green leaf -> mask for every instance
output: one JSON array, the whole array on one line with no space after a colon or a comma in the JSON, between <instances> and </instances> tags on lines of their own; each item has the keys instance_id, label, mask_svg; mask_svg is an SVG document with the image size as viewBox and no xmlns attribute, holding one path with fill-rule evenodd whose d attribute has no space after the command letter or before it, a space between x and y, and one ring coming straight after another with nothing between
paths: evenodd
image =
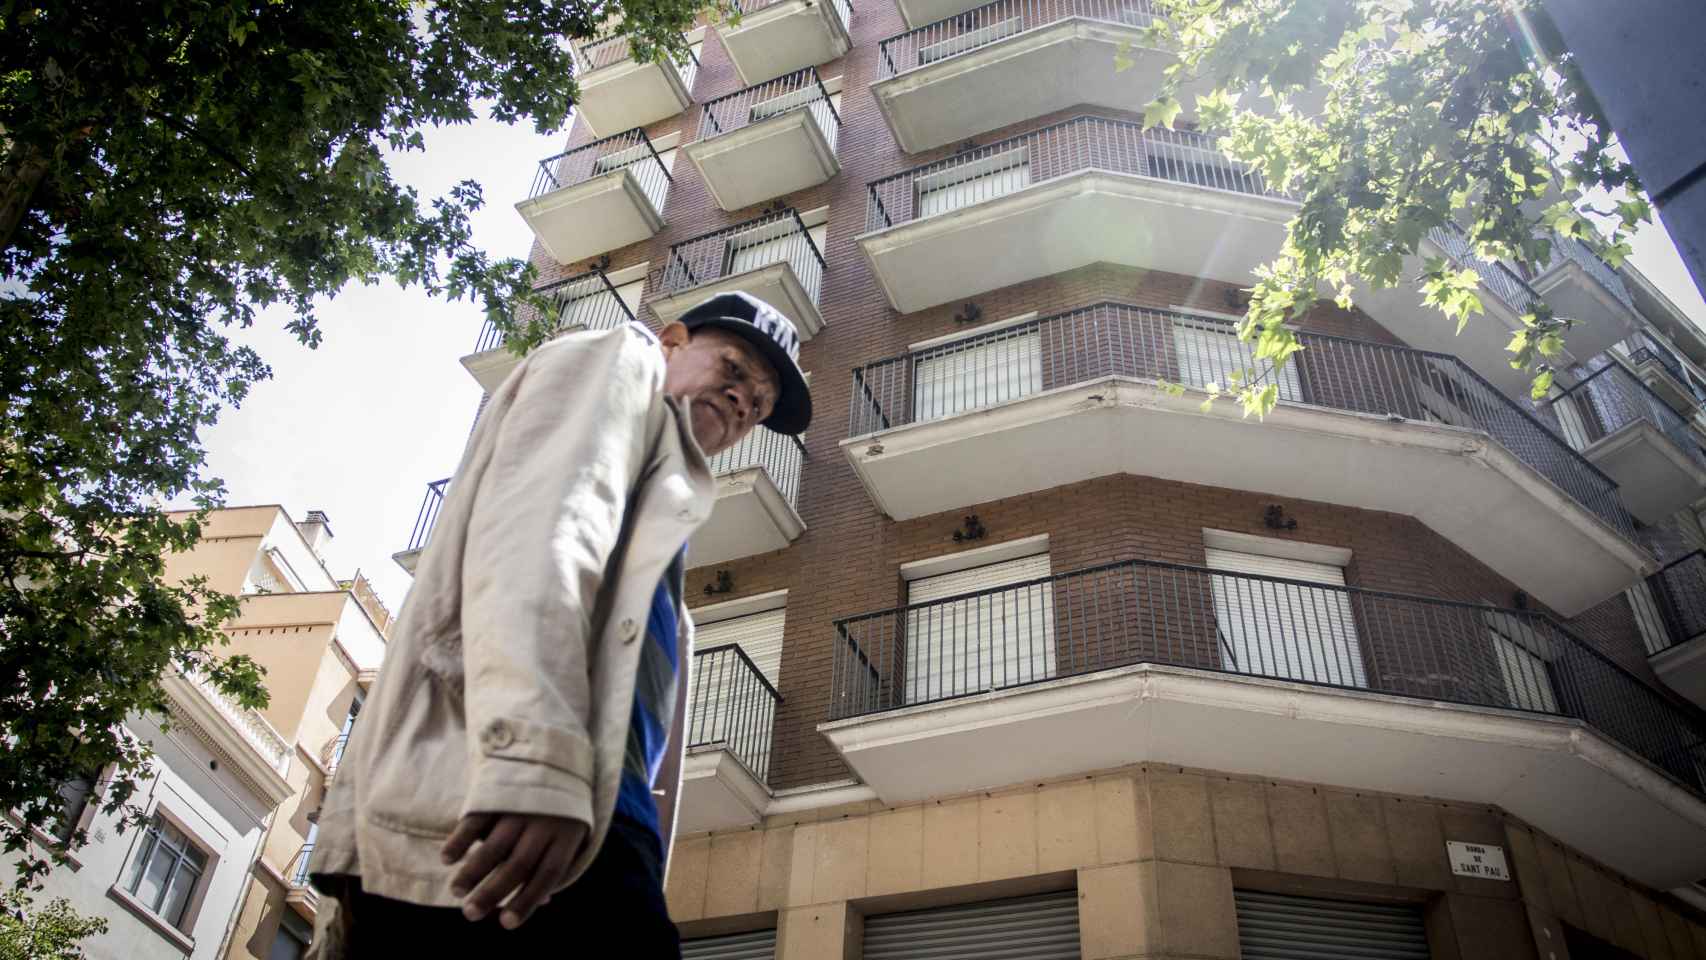
<instances>
[{"instance_id":1,"label":"green leaf","mask_svg":"<svg viewBox=\"0 0 1706 960\"><path fill-rule=\"evenodd\" d=\"M1171 129L1175 119L1181 111L1182 107L1178 100L1169 96L1151 101L1144 109L1143 127L1147 130L1159 126Z\"/></svg>"}]
</instances>

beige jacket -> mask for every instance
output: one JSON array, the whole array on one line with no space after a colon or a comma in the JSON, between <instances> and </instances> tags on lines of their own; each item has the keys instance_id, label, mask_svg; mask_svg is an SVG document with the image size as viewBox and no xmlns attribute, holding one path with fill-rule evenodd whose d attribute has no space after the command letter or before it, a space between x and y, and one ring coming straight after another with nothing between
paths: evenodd
<instances>
[{"instance_id":1,"label":"beige jacket","mask_svg":"<svg viewBox=\"0 0 1706 960\"><path fill-rule=\"evenodd\" d=\"M335 897L352 876L370 893L427 905L456 906L438 848L463 814L482 812L548 813L589 823L590 840L575 862L570 882L585 870L602 844L613 814L631 714L637 666L651 599L671 560L713 508L714 482L681 405L663 395L664 357L652 334L633 324L619 330L570 334L534 350L491 396L449 489L375 687L367 699L323 808L310 869L317 887ZM673 828L685 723L692 625L682 609L675 721L658 785L665 851ZM321 957L339 957L333 909L320 909Z\"/></svg>"}]
</instances>

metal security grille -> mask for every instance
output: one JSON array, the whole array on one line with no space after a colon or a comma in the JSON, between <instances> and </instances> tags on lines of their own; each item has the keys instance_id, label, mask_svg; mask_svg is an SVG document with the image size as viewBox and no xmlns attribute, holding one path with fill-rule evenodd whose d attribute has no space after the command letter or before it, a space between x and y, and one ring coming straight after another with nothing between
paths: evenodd
<instances>
[{"instance_id":1,"label":"metal security grille","mask_svg":"<svg viewBox=\"0 0 1706 960\"><path fill-rule=\"evenodd\" d=\"M864 930L864 960L1077 960L1080 956L1077 895L1073 890L1059 893L867 918Z\"/></svg>"},{"instance_id":2,"label":"metal security grille","mask_svg":"<svg viewBox=\"0 0 1706 960\"><path fill-rule=\"evenodd\" d=\"M1235 896L1242 959L1247 960L1425 960L1430 957L1420 905L1363 903L1237 890Z\"/></svg>"},{"instance_id":3,"label":"metal security grille","mask_svg":"<svg viewBox=\"0 0 1706 960\"><path fill-rule=\"evenodd\" d=\"M776 929L682 941L682 960L774 960L776 953Z\"/></svg>"}]
</instances>

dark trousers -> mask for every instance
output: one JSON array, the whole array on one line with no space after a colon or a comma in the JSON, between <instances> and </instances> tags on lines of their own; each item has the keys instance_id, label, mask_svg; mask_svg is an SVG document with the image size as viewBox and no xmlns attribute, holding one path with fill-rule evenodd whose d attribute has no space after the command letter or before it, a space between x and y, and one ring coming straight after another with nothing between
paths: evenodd
<instances>
[{"instance_id":1,"label":"dark trousers","mask_svg":"<svg viewBox=\"0 0 1706 960\"><path fill-rule=\"evenodd\" d=\"M477 960L497 960L508 957L548 958L621 957L636 960L680 960L680 938L667 910L662 888L662 857L656 833L626 818L618 816L592 866L573 885L555 895L516 930L505 930L499 923L497 910L478 923L469 922L457 908L423 906L353 890L342 904L347 912L348 956L356 960L402 956L469 956Z\"/></svg>"}]
</instances>

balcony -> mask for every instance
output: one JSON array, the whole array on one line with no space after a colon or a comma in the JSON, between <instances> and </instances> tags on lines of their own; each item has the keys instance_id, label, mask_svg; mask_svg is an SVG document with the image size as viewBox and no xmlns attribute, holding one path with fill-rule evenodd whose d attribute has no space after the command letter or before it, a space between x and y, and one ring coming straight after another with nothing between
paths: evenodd
<instances>
[{"instance_id":1,"label":"balcony","mask_svg":"<svg viewBox=\"0 0 1706 960\"><path fill-rule=\"evenodd\" d=\"M995 0L881 41L878 56L878 79L871 88L898 144L908 153L928 150L1080 104L1131 110L1147 102L1161 87L1164 69L1174 58L1144 44L1144 31L1157 19L1148 0ZM1121 72L1114 64L1122 52L1136 64ZM1194 91L1180 98L1193 103Z\"/></svg>"},{"instance_id":2,"label":"balcony","mask_svg":"<svg viewBox=\"0 0 1706 960\"><path fill-rule=\"evenodd\" d=\"M663 208L671 182L670 172L644 132L637 128L575 148L540 161L529 198L516 206L543 247L560 263L571 263L650 238L663 227Z\"/></svg>"},{"instance_id":3,"label":"balcony","mask_svg":"<svg viewBox=\"0 0 1706 960\"><path fill-rule=\"evenodd\" d=\"M293 748L259 711L245 707L222 692L204 675L197 671L181 672L173 670L163 675L161 685L168 698L168 708L174 721L199 729L201 737L219 754L230 761L229 766L267 807L276 806L290 796L292 789L287 777L291 763Z\"/></svg>"},{"instance_id":4,"label":"balcony","mask_svg":"<svg viewBox=\"0 0 1706 960\"><path fill-rule=\"evenodd\" d=\"M344 730L335 736L324 745L318 757L321 768L325 771L323 779L324 786L329 787L334 780L342 762L349 739L349 730Z\"/></svg>"},{"instance_id":5,"label":"balcony","mask_svg":"<svg viewBox=\"0 0 1706 960\"><path fill-rule=\"evenodd\" d=\"M393 555L393 560L411 576L415 573L421 554L429 543L432 531L444 501L448 486L453 478L445 478L428 484L426 493L421 504L407 547Z\"/></svg>"},{"instance_id":6,"label":"balcony","mask_svg":"<svg viewBox=\"0 0 1706 960\"><path fill-rule=\"evenodd\" d=\"M733 0L739 23L719 25L718 34L744 85L751 86L809 67L827 63L846 54L852 45L848 27L852 11L848 0Z\"/></svg>"},{"instance_id":7,"label":"balcony","mask_svg":"<svg viewBox=\"0 0 1706 960\"><path fill-rule=\"evenodd\" d=\"M799 438L777 434L761 426L751 431L741 442L711 458L710 467L717 480L716 500L711 516L689 541L687 559L694 568L784 548L806 529L795 508L805 452Z\"/></svg>"},{"instance_id":8,"label":"balcony","mask_svg":"<svg viewBox=\"0 0 1706 960\"><path fill-rule=\"evenodd\" d=\"M755 825L761 820L771 796L766 785L776 709L783 699L737 644L728 644L695 652L679 814L678 835Z\"/></svg>"},{"instance_id":9,"label":"balcony","mask_svg":"<svg viewBox=\"0 0 1706 960\"><path fill-rule=\"evenodd\" d=\"M829 720L818 728L886 805L1145 762L1499 805L1603 862L1662 890L1706 874L1706 726L1550 618L1530 612L1132 559L922 604L847 617L834 623Z\"/></svg>"},{"instance_id":10,"label":"balcony","mask_svg":"<svg viewBox=\"0 0 1706 960\"><path fill-rule=\"evenodd\" d=\"M1231 489L1257 489L1278 495L1414 516L1566 617L1613 596L1653 568L1653 559L1637 546L1615 483L1533 417L1452 356L1307 333L1299 335L1305 349L1279 374L1253 358L1253 345L1236 339L1233 325L1218 320L1107 303L991 328L854 368L849 438L841 444L878 508L895 519L908 519L1124 472ZM1278 386L1280 402L1264 423L1244 416L1232 400L1201 409L1201 392L1164 390L1158 379L1196 389L1250 369Z\"/></svg>"},{"instance_id":11,"label":"balcony","mask_svg":"<svg viewBox=\"0 0 1706 960\"><path fill-rule=\"evenodd\" d=\"M1552 258L1543 271L1533 279L1531 286L1559 315L1576 320L1566 337L1569 349L1579 358L1601 353L1637 331L1641 325L1641 319L1625 286L1614 270L1597 258L1581 241L1552 234Z\"/></svg>"},{"instance_id":12,"label":"balcony","mask_svg":"<svg viewBox=\"0 0 1706 960\"><path fill-rule=\"evenodd\" d=\"M535 293L547 296L554 319L552 336L583 330L604 330L617 328L633 321L634 317L604 273L595 269L536 289ZM482 329L473 353L461 358L461 362L486 394L492 394L521 361L521 357L507 347L507 339L489 319Z\"/></svg>"},{"instance_id":13,"label":"balcony","mask_svg":"<svg viewBox=\"0 0 1706 960\"><path fill-rule=\"evenodd\" d=\"M1618 484L1625 506L1643 523L1656 526L1706 495L1706 438L1667 404L1665 400L1616 361L1607 361L1605 366L1589 374L1552 401L1566 432L1583 455Z\"/></svg>"},{"instance_id":14,"label":"balcony","mask_svg":"<svg viewBox=\"0 0 1706 960\"><path fill-rule=\"evenodd\" d=\"M825 182L841 171L835 150L841 121L815 67L808 68L709 102L703 108L698 140L685 148L720 208L731 212Z\"/></svg>"},{"instance_id":15,"label":"balcony","mask_svg":"<svg viewBox=\"0 0 1706 960\"><path fill-rule=\"evenodd\" d=\"M824 327L817 305L825 259L797 211L785 209L679 243L670 249L658 296L649 302L654 314L665 324L673 322L692 307L714 295L732 291L744 291L773 305L793 323L801 340L809 341Z\"/></svg>"},{"instance_id":16,"label":"balcony","mask_svg":"<svg viewBox=\"0 0 1706 960\"><path fill-rule=\"evenodd\" d=\"M1145 133L1140 123L1082 116L869 183L866 232L857 238L892 306L903 314L1101 261L1243 284L1254 282L1254 268L1274 258L1296 204L1269 192L1260 177L1228 161L1203 134L1155 129Z\"/></svg>"},{"instance_id":17,"label":"balcony","mask_svg":"<svg viewBox=\"0 0 1706 960\"><path fill-rule=\"evenodd\" d=\"M1649 663L1665 684L1700 707L1706 710L1706 554L1696 551L1668 565L1648 579L1650 591L1657 605L1670 644L1650 654Z\"/></svg>"},{"instance_id":18,"label":"balcony","mask_svg":"<svg viewBox=\"0 0 1706 960\"><path fill-rule=\"evenodd\" d=\"M1692 418L1698 411L1701 398L1682 362L1668 347L1643 334L1632 342L1637 345L1629 351L1629 360L1644 383L1663 398L1674 410L1685 417Z\"/></svg>"},{"instance_id":19,"label":"balcony","mask_svg":"<svg viewBox=\"0 0 1706 960\"><path fill-rule=\"evenodd\" d=\"M628 36L617 36L574 47L580 98L575 105L576 112L595 136L645 126L680 113L692 104L692 92L698 67L697 56L689 49L680 64L663 56L649 64L633 60Z\"/></svg>"},{"instance_id":20,"label":"balcony","mask_svg":"<svg viewBox=\"0 0 1706 960\"><path fill-rule=\"evenodd\" d=\"M308 870L309 862L315 848L314 842L307 842L291 860L284 876L287 885L286 892L286 903L302 917L310 922L314 922L318 904L318 893L310 883Z\"/></svg>"}]
</instances>

